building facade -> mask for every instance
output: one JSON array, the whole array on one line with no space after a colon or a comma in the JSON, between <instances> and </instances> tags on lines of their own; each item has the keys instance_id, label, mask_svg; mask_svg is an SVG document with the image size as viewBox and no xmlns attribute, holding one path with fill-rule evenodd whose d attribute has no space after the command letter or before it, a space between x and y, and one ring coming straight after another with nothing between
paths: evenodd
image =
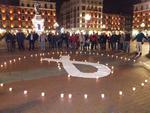
<instances>
[{"instance_id":1,"label":"building facade","mask_svg":"<svg viewBox=\"0 0 150 113\"><path fill-rule=\"evenodd\" d=\"M98 32L102 30L102 20L103 4L103 0L67 0L62 4L60 12L61 16L61 25L67 30L65 31L74 32L92 32Z\"/></svg>"},{"instance_id":2,"label":"building facade","mask_svg":"<svg viewBox=\"0 0 150 113\"><path fill-rule=\"evenodd\" d=\"M136 35L140 29L141 30L146 34L148 34L146 33L150 34L150 1L148 0L141 0L141 2L137 4L134 5L133 18L133 25L132 27L133 31L133 35Z\"/></svg>"},{"instance_id":3,"label":"building facade","mask_svg":"<svg viewBox=\"0 0 150 113\"><path fill-rule=\"evenodd\" d=\"M34 16L35 15L34 6L35 1L31 0L20 0L20 2L19 6L12 6L0 5L0 28L7 29L16 29L20 28L25 29L32 29L33 25L32 23L32 19ZM55 3L54 1L50 1L42 0L44 1L39 1L40 5L40 13L44 19L45 21L45 28L46 30L50 30L54 29L54 26L53 26L56 21L56 8Z\"/></svg>"},{"instance_id":4,"label":"building facade","mask_svg":"<svg viewBox=\"0 0 150 113\"><path fill-rule=\"evenodd\" d=\"M119 31L117 32L122 32L126 30L125 27L125 18L126 20L125 16L124 16L117 14L108 14L104 13L103 16L103 27L102 27L104 31L109 31L110 32L115 31L113 32Z\"/></svg>"}]
</instances>

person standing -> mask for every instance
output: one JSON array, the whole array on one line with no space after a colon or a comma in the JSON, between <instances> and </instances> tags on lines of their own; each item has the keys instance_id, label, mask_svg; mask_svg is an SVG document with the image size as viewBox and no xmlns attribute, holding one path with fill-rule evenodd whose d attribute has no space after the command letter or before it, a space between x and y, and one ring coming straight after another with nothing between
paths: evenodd
<instances>
[{"instance_id":1,"label":"person standing","mask_svg":"<svg viewBox=\"0 0 150 113\"><path fill-rule=\"evenodd\" d=\"M46 37L45 33L42 33L39 38L40 43L40 47L42 51L45 51L46 47L45 44L46 46L47 35Z\"/></svg>"},{"instance_id":2,"label":"person standing","mask_svg":"<svg viewBox=\"0 0 150 113\"><path fill-rule=\"evenodd\" d=\"M31 32L27 37L27 38L29 41L29 51L32 50L36 49L35 48L35 42L38 38L38 34L35 33L31 31Z\"/></svg>"},{"instance_id":3,"label":"person standing","mask_svg":"<svg viewBox=\"0 0 150 113\"><path fill-rule=\"evenodd\" d=\"M97 41L98 39L96 34L94 32L94 34L90 36L91 44L91 50L95 49L96 51L97 47Z\"/></svg>"},{"instance_id":4,"label":"person standing","mask_svg":"<svg viewBox=\"0 0 150 113\"><path fill-rule=\"evenodd\" d=\"M124 46L125 36L123 33L120 35L119 46L119 50L122 51L124 50Z\"/></svg>"},{"instance_id":5,"label":"person standing","mask_svg":"<svg viewBox=\"0 0 150 113\"><path fill-rule=\"evenodd\" d=\"M137 52L137 56L141 56L142 54L142 49L143 39L146 39L147 41L147 39L144 34L140 31L139 32L133 40L134 41L135 39L137 43L136 44Z\"/></svg>"},{"instance_id":6,"label":"person standing","mask_svg":"<svg viewBox=\"0 0 150 113\"><path fill-rule=\"evenodd\" d=\"M115 51L117 48L117 35L114 33L113 33L110 39L111 45L112 50Z\"/></svg>"},{"instance_id":7,"label":"person standing","mask_svg":"<svg viewBox=\"0 0 150 113\"><path fill-rule=\"evenodd\" d=\"M24 42L25 38L25 34L20 30L19 31L16 35L18 46L19 50L25 50Z\"/></svg>"},{"instance_id":8,"label":"person standing","mask_svg":"<svg viewBox=\"0 0 150 113\"><path fill-rule=\"evenodd\" d=\"M51 33L49 33L47 37L48 39L49 49L52 48L53 40L53 38L52 40L53 34Z\"/></svg>"},{"instance_id":9,"label":"person standing","mask_svg":"<svg viewBox=\"0 0 150 113\"><path fill-rule=\"evenodd\" d=\"M124 50L126 53L130 53L130 45L131 37L130 33L125 32L127 33L125 33L124 46Z\"/></svg>"},{"instance_id":10,"label":"person standing","mask_svg":"<svg viewBox=\"0 0 150 113\"><path fill-rule=\"evenodd\" d=\"M12 49L13 45L12 47L13 41L13 36L8 30L5 35L4 35L7 46L7 50L10 52L12 52Z\"/></svg>"},{"instance_id":11,"label":"person standing","mask_svg":"<svg viewBox=\"0 0 150 113\"><path fill-rule=\"evenodd\" d=\"M12 33L13 38L12 43L12 48L14 52L16 48L16 37L15 33Z\"/></svg>"}]
</instances>

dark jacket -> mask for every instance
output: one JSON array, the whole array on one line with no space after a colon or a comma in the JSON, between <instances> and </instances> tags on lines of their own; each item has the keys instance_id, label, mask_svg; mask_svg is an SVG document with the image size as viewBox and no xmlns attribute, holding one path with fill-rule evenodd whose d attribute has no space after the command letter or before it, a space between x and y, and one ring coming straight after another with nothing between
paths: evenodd
<instances>
[{"instance_id":1,"label":"dark jacket","mask_svg":"<svg viewBox=\"0 0 150 113\"><path fill-rule=\"evenodd\" d=\"M142 42L144 38L145 39L147 40L147 39L143 33L139 33L133 40L136 40L138 42Z\"/></svg>"},{"instance_id":2,"label":"dark jacket","mask_svg":"<svg viewBox=\"0 0 150 113\"><path fill-rule=\"evenodd\" d=\"M25 34L22 32L18 32L16 35L17 41L19 42L23 42L25 39Z\"/></svg>"},{"instance_id":3,"label":"dark jacket","mask_svg":"<svg viewBox=\"0 0 150 113\"><path fill-rule=\"evenodd\" d=\"M37 33L33 33L33 41L36 41L38 39L39 35ZM31 41L31 35L30 33L27 37L27 40Z\"/></svg>"},{"instance_id":4,"label":"dark jacket","mask_svg":"<svg viewBox=\"0 0 150 113\"><path fill-rule=\"evenodd\" d=\"M5 41L8 42L8 41L11 42L13 41L13 35L10 33L6 33L5 36Z\"/></svg>"}]
</instances>

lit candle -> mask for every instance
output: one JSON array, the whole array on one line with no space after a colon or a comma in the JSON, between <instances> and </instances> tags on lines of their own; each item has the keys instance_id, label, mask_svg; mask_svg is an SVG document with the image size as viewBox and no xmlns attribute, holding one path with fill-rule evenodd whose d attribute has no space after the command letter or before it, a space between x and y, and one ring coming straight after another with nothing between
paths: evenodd
<instances>
[{"instance_id":1,"label":"lit candle","mask_svg":"<svg viewBox=\"0 0 150 113\"><path fill-rule=\"evenodd\" d=\"M142 83L141 82L141 86L144 86L146 84Z\"/></svg>"},{"instance_id":2,"label":"lit candle","mask_svg":"<svg viewBox=\"0 0 150 113\"><path fill-rule=\"evenodd\" d=\"M15 62L16 62L16 59L12 60Z\"/></svg>"},{"instance_id":3,"label":"lit candle","mask_svg":"<svg viewBox=\"0 0 150 113\"><path fill-rule=\"evenodd\" d=\"M12 88L9 88L9 91L12 92Z\"/></svg>"},{"instance_id":4,"label":"lit candle","mask_svg":"<svg viewBox=\"0 0 150 113\"><path fill-rule=\"evenodd\" d=\"M101 97L102 99L105 98L105 94L101 94Z\"/></svg>"},{"instance_id":5,"label":"lit candle","mask_svg":"<svg viewBox=\"0 0 150 113\"><path fill-rule=\"evenodd\" d=\"M45 96L45 92L42 92L41 95L43 98Z\"/></svg>"},{"instance_id":6,"label":"lit candle","mask_svg":"<svg viewBox=\"0 0 150 113\"><path fill-rule=\"evenodd\" d=\"M134 91L137 89L134 87L131 89Z\"/></svg>"},{"instance_id":7,"label":"lit candle","mask_svg":"<svg viewBox=\"0 0 150 113\"><path fill-rule=\"evenodd\" d=\"M12 60L9 61L11 65L12 61Z\"/></svg>"},{"instance_id":8,"label":"lit candle","mask_svg":"<svg viewBox=\"0 0 150 113\"><path fill-rule=\"evenodd\" d=\"M86 94L84 94L84 98L87 99L88 95Z\"/></svg>"},{"instance_id":9,"label":"lit candle","mask_svg":"<svg viewBox=\"0 0 150 113\"><path fill-rule=\"evenodd\" d=\"M68 75L68 78L72 77L70 76L72 75Z\"/></svg>"},{"instance_id":10,"label":"lit candle","mask_svg":"<svg viewBox=\"0 0 150 113\"><path fill-rule=\"evenodd\" d=\"M123 93L122 91L119 91L119 94L120 96L124 94Z\"/></svg>"},{"instance_id":11,"label":"lit candle","mask_svg":"<svg viewBox=\"0 0 150 113\"><path fill-rule=\"evenodd\" d=\"M145 83L149 82L147 81L149 80L145 80Z\"/></svg>"},{"instance_id":12,"label":"lit candle","mask_svg":"<svg viewBox=\"0 0 150 113\"><path fill-rule=\"evenodd\" d=\"M64 94L62 92L60 95L61 98L64 98Z\"/></svg>"},{"instance_id":13,"label":"lit candle","mask_svg":"<svg viewBox=\"0 0 150 113\"><path fill-rule=\"evenodd\" d=\"M2 83L0 85L2 87L5 85Z\"/></svg>"},{"instance_id":14,"label":"lit candle","mask_svg":"<svg viewBox=\"0 0 150 113\"><path fill-rule=\"evenodd\" d=\"M21 59L19 56L18 60L20 61Z\"/></svg>"},{"instance_id":15,"label":"lit candle","mask_svg":"<svg viewBox=\"0 0 150 113\"><path fill-rule=\"evenodd\" d=\"M5 61L4 63L5 67L7 64Z\"/></svg>"},{"instance_id":16,"label":"lit candle","mask_svg":"<svg viewBox=\"0 0 150 113\"><path fill-rule=\"evenodd\" d=\"M1 65L1 68L3 68L3 65Z\"/></svg>"},{"instance_id":17,"label":"lit candle","mask_svg":"<svg viewBox=\"0 0 150 113\"><path fill-rule=\"evenodd\" d=\"M24 95L27 95L28 91L26 90L24 90Z\"/></svg>"},{"instance_id":18,"label":"lit candle","mask_svg":"<svg viewBox=\"0 0 150 113\"><path fill-rule=\"evenodd\" d=\"M72 94L70 94L68 96L70 100L72 98Z\"/></svg>"}]
</instances>

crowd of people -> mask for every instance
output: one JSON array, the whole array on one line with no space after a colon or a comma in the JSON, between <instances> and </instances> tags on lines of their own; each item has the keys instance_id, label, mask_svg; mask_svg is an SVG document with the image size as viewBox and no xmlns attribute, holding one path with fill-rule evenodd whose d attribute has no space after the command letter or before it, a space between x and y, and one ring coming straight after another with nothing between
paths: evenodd
<instances>
[{"instance_id":1,"label":"crowd of people","mask_svg":"<svg viewBox=\"0 0 150 113\"><path fill-rule=\"evenodd\" d=\"M107 49L114 51L120 51L128 53L130 53L130 44L131 40L138 40L137 41L137 54L142 54L142 45L144 37L147 41L148 38L150 41L150 39L147 35L147 37L141 32L133 39L131 38L131 34L129 32L116 34L115 33L109 34L104 33L104 32L99 35L95 33L91 34L92 35L86 34L78 34L72 33L74 34L67 33L55 34L51 33L47 34L45 33L41 33L40 35L35 32L32 32L32 31L28 34L26 35L20 30L15 34L8 31L6 32L4 36L6 41L8 51L13 51L17 48L17 44L19 50L25 50L27 47L30 51L35 49L35 43L39 42L39 46L41 50L45 51L47 49L58 49L65 48L74 50L78 49L83 50L100 50L104 51ZM25 43L25 39L26 40L29 42L28 47ZM46 48L46 45L48 45L48 48Z\"/></svg>"}]
</instances>

